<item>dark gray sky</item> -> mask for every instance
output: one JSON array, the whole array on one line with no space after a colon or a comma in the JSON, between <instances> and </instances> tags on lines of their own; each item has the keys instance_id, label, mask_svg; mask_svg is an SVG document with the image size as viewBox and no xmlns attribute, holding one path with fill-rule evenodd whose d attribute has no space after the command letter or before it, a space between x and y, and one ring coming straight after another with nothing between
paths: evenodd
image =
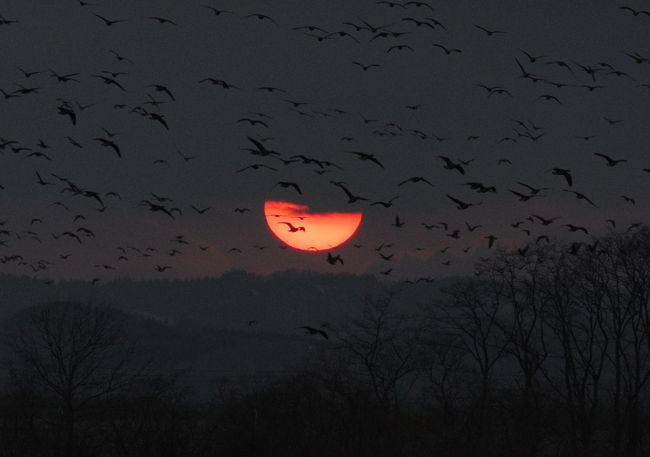
<instances>
[{"instance_id":1,"label":"dark gray sky","mask_svg":"<svg viewBox=\"0 0 650 457\"><path fill-rule=\"evenodd\" d=\"M497 236L495 247L514 248L535 242L540 235L571 241L590 241L583 232L570 232L565 224L579 225L595 235L607 232L612 218L620 231L635 222L647 222L650 160L647 156L650 84L650 14L635 15L608 1L480 1L428 2L431 8L410 4L403 7L364 1L100 1L84 6L75 1L27 2L4 1L0 13L5 23L0 24L0 87L10 98L0 97L0 145L9 141L0 152L0 261L0 271L47 278L178 277L212 276L234 268L264 273L293 268L359 273L392 270L393 278L468 273L477 258L489 254L487 235ZM363 211L362 227L348 244L336 250L346 264L329 266L325 254L283 250L265 225L262 205L267 198L309 205L316 211ZM288 158L299 154L336 164L319 176L319 166L250 155L248 135ZM163 206L180 208L183 215L149 211L140 201L155 201L151 193L173 199ZM463 174L445 169L439 155L468 162ZM351 204L332 180L345 182L351 191L370 200ZM527 196L531 192L518 182L549 189L523 203L508 188ZM123 157L93 138L108 138L102 127L112 132ZM354 158L347 149L374 154L384 167ZM102 83L103 71L127 73L114 77L126 90ZM479 193L462 184L470 181L496 187L496 193ZM93 198L62 190L71 184L83 192L98 192L106 208ZM293 29L307 25L352 35L343 36ZM555 167L571 170L573 186L549 170ZM209 76L238 87L228 89L198 81ZM414 176L426 177L434 186L398 183ZM447 195L479 205L459 211ZM303 194L276 186L277 181L297 182ZM75 125L58 110L70 106L78 119ZM60 82L50 73L75 74L76 81ZM368 204L398 196L390 209ZM258 162L277 169L236 171ZM516 59L539 81L522 78ZM244 117L264 120L268 127L236 121ZM594 152L625 161L612 167ZM287 94L258 91L260 85L282 88ZM149 118L148 113L162 114L170 129ZM530 214L560 218L546 226ZM384 261L374 249L382 243L393 245L380 251L393 259ZM585 194L596 206L575 198L567 189ZM166 85L175 97L154 90L150 84ZM253 12L268 15L276 22L245 17ZM106 26L96 15L126 21ZM216 16L204 4L234 12ZM418 26L404 17L445 25ZM164 17L178 24L160 24L148 16ZM352 61L381 65L364 71ZM463 51L448 55L433 43ZM475 26L507 32L489 36ZM304 102L297 113L285 99ZM476 84L504 88L491 94ZM53 239L64 231L80 235L80 243L68 235ZM117 61L110 49L134 61ZM409 45L409 49L386 52L394 45ZM544 57L533 62L521 50ZM39 91L20 95L20 85ZM18 69L41 72L27 78ZM355 30L365 23L379 31ZM405 35L382 37L382 32L401 32ZM36 172L51 185L38 185ZM405 226L391 226L398 214ZM210 209L200 216L191 206ZM559 67L550 61L565 61L570 68ZM160 274L155 265L173 267ZM92 230L94 237L86 236L80 226ZM482 226L469 232L465 223ZM71 146L68 135L84 147ZM171 241L179 235L190 244ZM252 211L242 214L233 210L246 207ZM638 53L641 64L626 54ZM439 225L428 231L422 223ZM595 79L584 69L595 69Z\"/></svg>"}]
</instances>

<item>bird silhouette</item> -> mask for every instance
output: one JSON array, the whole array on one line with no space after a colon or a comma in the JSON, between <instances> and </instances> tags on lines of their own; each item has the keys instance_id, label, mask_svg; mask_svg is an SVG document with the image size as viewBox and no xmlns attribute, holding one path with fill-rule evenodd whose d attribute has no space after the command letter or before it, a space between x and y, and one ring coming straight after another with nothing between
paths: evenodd
<instances>
[{"instance_id":1,"label":"bird silhouette","mask_svg":"<svg viewBox=\"0 0 650 457\"><path fill-rule=\"evenodd\" d=\"M259 20L260 21L268 21L276 25L278 25L276 21L268 15L259 13L254 13L244 16L244 18L254 18Z\"/></svg>"},{"instance_id":2,"label":"bird silhouette","mask_svg":"<svg viewBox=\"0 0 650 457\"><path fill-rule=\"evenodd\" d=\"M193 205L191 205L191 207L195 212L196 210L197 214L202 215L206 213L207 211L211 209L211 207L199 208Z\"/></svg>"},{"instance_id":3,"label":"bird silhouette","mask_svg":"<svg viewBox=\"0 0 650 457\"><path fill-rule=\"evenodd\" d=\"M414 52L414 50L410 45L404 44L398 44L400 45L395 45L391 46L387 49L386 53L390 53L396 51L403 51L407 50L413 52Z\"/></svg>"},{"instance_id":4,"label":"bird silhouette","mask_svg":"<svg viewBox=\"0 0 650 457\"><path fill-rule=\"evenodd\" d=\"M445 55L450 55L454 53L462 54L462 50L457 48L449 48L443 45L437 43L433 43L433 46L439 48L444 51Z\"/></svg>"},{"instance_id":5,"label":"bird silhouette","mask_svg":"<svg viewBox=\"0 0 650 457\"><path fill-rule=\"evenodd\" d=\"M93 14L93 15L100 19L106 26L111 26L115 24L121 23L127 21L124 19L108 19L98 14L94 13Z\"/></svg>"},{"instance_id":6,"label":"bird silhouette","mask_svg":"<svg viewBox=\"0 0 650 457\"><path fill-rule=\"evenodd\" d=\"M545 226L549 225L555 221L556 220L561 218L559 217L545 218L541 216L534 214L531 215L531 216L537 219L541 222L541 224Z\"/></svg>"},{"instance_id":7,"label":"bird silhouette","mask_svg":"<svg viewBox=\"0 0 650 457\"><path fill-rule=\"evenodd\" d=\"M494 244L497 239L498 238L494 235L488 235L484 237L484 238L488 240L488 249L493 247Z\"/></svg>"},{"instance_id":8,"label":"bird silhouette","mask_svg":"<svg viewBox=\"0 0 650 457\"><path fill-rule=\"evenodd\" d=\"M634 206L636 205L636 201L635 199L630 197L626 195L621 195L620 198L621 198L626 202L631 204Z\"/></svg>"},{"instance_id":9,"label":"bird silhouette","mask_svg":"<svg viewBox=\"0 0 650 457\"><path fill-rule=\"evenodd\" d=\"M613 167L621 163L627 162L627 160L625 159L613 159L610 157L604 154L596 152L593 153L593 154L606 160L606 166L611 167Z\"/></svg>"},{"instance_id":10,"label":"bird silhouette","mask_svg":"<svg viewBox=\"0 0 650 457\"><path fill-rule=\"evenodd\" d=\"M299 326L301 327L296 327L298 328L306 330L307 334L312 335L319 335L326 339L329 339L328 333L321 329L312 327L310 326Z\"/></svg>"},{"instance_id":11,"label":"bird silhouette","mask_svg":"<svg viewBox=\"0 0 650 457\"><path fill-rule=\"evenodd\" d=\"M410 183L417 183L421 182L433 187L433 184L427 179L421 176L415 176L406 179L400 182L398 185L399 186Z\"/></svg>"},{"instance_id":12,"label":"bird silhouette","mask_svg":"<svg viewBox=\"0 0 650 457\"><path fill-rule=\"evenodd\" d=\"M297 227L292 224L289 222L278 222L278 224L282 224L287 225L288 229L289 232L294 233L298 232L300 231L305 232L306 230L304 226L299 226Z\"/></svg>"},{"instance_id":13,"label":"bird silhouette","mask_svg":"<svg viewBox=\"0 0 650 457\"><path fill-rule=\"evenodd\" d=\"M147 16L146 19L152 20L157 22L160 24L168 24L178 26L178 24L172 20L158 16Z\"/></svg>"},{"instance_id":14,"label":"bird silhouette","mask_svg":"<svg viewBox=\"0 0 650 457\"><path fill-rule=\"evenodd\" d=\"M111 49L109 52L110 53L119 61L123 61L128 63L130 64L134 64L135 62L131 59L127 57L122 55L116 51Z\"/></svg>"},{"instance_id":15,"label":"bird silhouette","mask_svg":"<svg viewBox=\"0 0 650 457\"><path fill-rule=\"evenodd\" d=\"M642 14L645 15L650 16L650 11L646 10L637 10L631 7L627 6L619 6L618 9L619 9L630 12L634 17L638 16Z\"/></svg>"},{"instance_id":16,"label":"bird silhouette","mask_svg":"<svg viewBox=\"0 0 650 457\"><path fill-rule=\"evenodd\" d=\"M562 102L555 96L551 94L542 94L536 98L536 100L540 100L553 101L559 104L562 104Z\"/></svg>"},{"instance_id":17,"label":"bird silhouette","mask_svg":"<svg viewBox=\"0 0 650 457\"><path fill-rule=\"evenodd\" d=\"M551 173L554 175L560 176L564 177L568 185L568 186L572 187L573 183L573 179L572 176L571 171L567 169L559 168L556 167L551 169Z\"/></svg>"},{"instance_id":18,"label":"bird silhouette","mask_svg":"<svg viewBox=\"0 0 650 457\"><path fill-rule=\"evenodd\" d=\"M72 124L72 125L76 125L77 121L77 117L75 112L73 108L71 106L64 103L57 107L58 111L58 114L65 115L63 116L68 116Z\"/></svg>"},{"instance_id":19,"label":"bird silhouette","mask_svg":"<svg viewBox=\"0 0 650 457\"><path fill-rule=\"evenodd\" d=\"M487 34L487 36L492 36L498 34L506 34L507 32L499 30L493 30L487 29L487 28L480 25L475 25L477 24L473 25L478 29L481 30Z\"/></svg>"},{"instance_id":20,"label":"bird silhouette","mask_svg":"<svg viewBox=\"0 0 650 457\"><path fill-rule=\"evenodd\" d=\"M519 201L520 201L524 202L529 200L534 197L535 197L535 194L531 194L527 195L521 193L513 190L512 189L508 189L509 192L518 197Z\"/></svg>"},{"instance_id":21,"label":"bird silhouette","mask_svg":"<svg viewBox=\"0 0 650 457\"><path fill-rule=\"evenodd\" d=\"M544 79L535 74L528 72L518 59L515 56L515 60L519 68L521 73L520 77L524 78L525 79L529 79L533 82L536 82L541 80Z\"/></svg>"},{"instance_id":22,"label":"bird silhouette","mask_svg":"<svg viewBox=\"0 0 650 457\"><path fill-rule=\"evenodd\" d=\"M346 153L355 155L359 160L372 162L379 166L379 167L384 168L383 164L377 159L375 155L363 152L357 151L345 151Z\"/></svg>"},{"instance_id":23,"label":"bird silhouette","mask_svg":"<svg viewBox=\"0 0 650 457\"><path fill-rule=\"evenodd\" d=\"M376 201L371 203L370 206L377 206L379 205L384 207L385 208L390 208L393 204L394 200L398 199L399 197L400 196L396 196L387 201Z\"/></svg>"},{"instance_id":24,"label":"bird silhouette","mask_svg":"<svg viewBox=\"0 0 650 457\"><path fill-rule=\"evenodd\" d=\"M332 254L328 252L327 257L327 262L332 265L336 265L336 263L340 263L342 266L344 263L344 262L340 255L333 256Z\"/></svg>"},{"instance_id":25,"label":"bird silhouette","mask_svg":"<svg viewBox=\"0 0 650 457\"><path fill-rule=\"evenodd\" d=\"M247 166L236 171L234 172L236 173L240 173L247 170L258 170L263 168L269 170L273 171L277 171L279 170L263 163L254 163L252 164Z\"/></svg>"},{"instance_id":26,"label":"bird silhouette","mask_svg":"<svg viewBox=\"0 0 650 457\"><path fill-rule=\"evenodd\" d=\"M345 183L338 181L330 181L330 183L340 188L348 197L348 203L355 203L358 201L363 201L368 200L367 198L352 194L349 190L345 185Z\"/></svg>"},{"instance_id":27,"label":"bird silhouette","mask_svg":"<svg viewBox=\"0 0 650 457\"><path fill-rule=\"evenodd\" d=\"M199 83L203 83L208 82L214 85L222 87L224 89L241 89L237 86L227 82L225 80L209 77L207 77L200 80L199 79Z\"/></svg>"},{"instance_id":28,"label":"bird silhouette","mask_svg":"<svg viewBox=\"0 0 650 457\"><path fill-rule=\"evenodd\" d=\"M293 182L282 181L278 181L275 186L279 186L283 188L291 188L295 190L298 194L302 194L302 193L301 189L297 183Z\"/></svg>"},{"instance_id":29,"label":"bird silhouette","mask_svg":"<svg viewBox=\"0 0 650 457\"><path fill-rule=\"evenodd\" d=\"M369 69L382 67L380 66L382 65L373 63L371 64L363 64L357 61L356 61L351 62L355 65L359 66L364 72L369 70Z\"/></svg>"},{"instance_id":30,"label":"bird silhouette","mask_svg":"<svg viewBox=\"0 0 650 457\"><path fill-rule=\"evenodd\" d=\"M528 184L521 182L516 182L520 185L527 188L532 195L536 195L544 191L550 190L551 189L546 187L538 188L534 187Z\"/></svg>"},{"instance_id":31,"label":"bird silhouette","mask_svg":"<svg viewBox=\"0 0 650 457\"><path fill-rule=\"evenodd\" d=\"M176 101L174 96L168 87L165 86L160 84L151 84L146 87L150 87L155 89L155 91L164 93L168 95L172 101Z\"/></svg>"},{"instance_id":32,"label":"bird silhouette","mask_svg":"<svg viewBox=\"0 0 650 457\"><path fill-rule=\"evenodd\" d=\"M456 204L457 209L462 210L464 210L470 208L470 207L479 205L482 203L470 203L464 202L448 194L446 194L447 198L449 199Z\"/></svg>"},{"instance_id":33,"label":"bird silhouette","mask_svg":"<svg viewBox=\"0 0 650 457\"><path fill-rule=\"evenodd\" d=\"M249 141L253 143L256 149L252 152L254 155L265 156L279 155L281 154L277 152L269 149L264 146L261 142L256 140L256 139L249 137L247 137Z\"/></svg>"},{"instance_id":34,"label":"bird silhouette","mask_svg":"<svg viewBox=\"0 0 650 457\"><path fill-rule=\"evenodd\" d=\"M246 117L242 118L241 118L236 121L238 123L246 122L253 126L258 125L260 125L264 127L269 128L268 124L262 120L258 119L254 119Z\"/></svg>"},{"instance_id":35,"label":"bird silhouette","mask_svg":"<svg viewBox=\"0 0 650 457\"><path fill-rule=\"evenodd\" d=\"M212 6L206 5L202 5L206 8L209 9L213 12L215 16L219 16L223 14L234 14L234 12L229 10L224 10L216 8Z\"/></svg>"},{"instance_id":36,"label":"bird silhouette","mask_svg":"<svg viewBox=\"0 0 650 457\"><path fill-rule=\"evenodd\" d=\"M549 56L543 55L534 55L520 48L519 47L519 51L526 55L529 60L530 63L535 63L539 60Z\"/></svg>"},{"instance_id":37,"label":"bird silhouette","mask_svg":"<svg viewBox=\"0 0 650 457\"><path fill-rule=\"evenodd\" d=\"M578 226L571 224L565 224L562 226L567 227L567 229L571 232L575 232L580 231L587 235L589 233L587 229L588 228L586 228L582 226Z\"/></svg>"},{"instance_id":38,"label":"bird silhouette","mask_svg":"<svg viewBox=\"0 0 650 457\"><path fill-rule=\"evenodd\" d=\"M400 228L404 226L404 221L400 219L399 215L396 215L395 218L394 222L391 225L397 228Z\"/></svg>"},{"instance_id":39,"label":"bird silhouette","mask_svg":"<svg viewBox=\"0 0 650 457\"><path fill-rule=\"evenodd\" d=\"M115 142L110 139L108 139L99 137L97 138L93 138L93 141L95 141L99 142L101 146L105 147L109 147L113 149L119 158L122 158L122 156L120 148L115 144Z\"/></svg>"},{"instance_id":40,"label":"bird silhouette","mask_svg":"<svg viewBox=\"0 0 650 457\"><path fill-rule=\"evenodd\" d=\"M566 189L561 190L564 192L571 193L579 200L583 200L595 207L597 207L587 196L580 192L579 192L572 190Z\"/></svg>"}]
</instances>

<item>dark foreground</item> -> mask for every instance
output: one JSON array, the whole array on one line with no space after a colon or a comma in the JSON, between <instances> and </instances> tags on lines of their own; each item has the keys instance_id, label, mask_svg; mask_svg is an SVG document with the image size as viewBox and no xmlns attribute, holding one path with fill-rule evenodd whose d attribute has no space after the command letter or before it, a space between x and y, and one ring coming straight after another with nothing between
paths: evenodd
<instances>
[{"instance_id":1,"label":"dark foreground","mask_svg":"<svg viewBox=\"0 0 650 457\"><path fill-rule=\"evenodd\" d=\"M126 314L113 308L70 302L56 302L33 307L16 315L5 331L7 380L0 395L0 456L342 456L498 456L637 457L649 455L650 409L648 405L650 366L650 232L644 227L635 231L603 237L590 244L568 245L542 243L512 252L499 252L477 265L476 276L454 282L444 290L444 298L435 300L411 314L394 308L394 291L363 303L363 311L339 324L319 326L304 341L316 348L296 369L271 376L201 378L206 385L201 396L196 394L196 380L178 373L150 369L152 361L125 332Z\"/></svg>"}]
</instances>

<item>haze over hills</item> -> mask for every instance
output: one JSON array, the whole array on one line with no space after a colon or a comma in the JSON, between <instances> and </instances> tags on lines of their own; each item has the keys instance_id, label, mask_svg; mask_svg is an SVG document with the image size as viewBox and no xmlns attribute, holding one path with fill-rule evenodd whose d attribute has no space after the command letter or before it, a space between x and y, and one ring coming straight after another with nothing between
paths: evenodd
<instances>
[{"instance_id":1,"label":"haze over hills","mask_svg":"<svg viewBox=\"0 0 650 457\"><path fill-rule=\"evenodd\" d=\"M332 274L292 271L263 276L241 271L230 271L219 277L189 280L165 280L147 281L119 280L93 285L87 281L64 281L48 284L40 280L10 275L0 276L0 318L8 316L21 309L48 301L73 300L107 305L132 313L169 323L234 330L249 330L248 321L255 320L255 330L274 333L294 333L293 327L307 324L318 325L324 322L336 323L359 311L366 299L391 291L397 307L407 310L431 301L438 293L439 286L453 279L438 279L430 283L407 284L387 282L370 275Z\"/></svg>"},{"instance_id":2,"label":"haze over hills","mask_svg":"<svg viewBox=\"0 0 650 457\"><path fill-rule=\"evenodd\" d=\"M137 345L138 351L151 361L151 369L162 373L174 370L191 385L200 390L205 383L221 377L264 376L295 369L311 357L327 343L321 336L309 336L300 326L335 327L360 314L366 302L392 292L395 308L408 312L435 299L447 279L411 284L386 282L370 275L332 274L292 271L263 276L241 271L231 271L217 278L144 281L120 280L94 285L86 281L65 281L47 284L40 280L9 275L0 276L0 326L6 335L16 324L16 320L30 308L47 302L62 301L87 302L111 306L125 313L127 333ZM0 356L8 355L3 346Z\"/></svg>"}]
</instances>

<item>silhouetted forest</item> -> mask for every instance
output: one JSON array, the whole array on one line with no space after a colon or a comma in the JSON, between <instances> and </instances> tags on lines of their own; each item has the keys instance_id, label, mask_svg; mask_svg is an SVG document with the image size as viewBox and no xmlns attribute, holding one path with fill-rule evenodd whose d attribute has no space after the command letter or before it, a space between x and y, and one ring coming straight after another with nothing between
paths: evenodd
<instances>
[{"instance_id":1,"label":"silhouetted forest","mask_svg":"<svg viewBox=\"0 0 650 457\"><path fill-rule=\"evenodd\" d=\"M304 322L314 333L300 337L316 347L297 369L270 377L216 377L208 383L209 396L198 395L190 382L177 373L152 370L152 359L126 331L130 317L123 311L89 302L53 301L18 312L5 331L7 381L0 395L0 456L336 456L390 456L637 457L649 455L650 301L650 229L642 226L624 233L613 233L586 243L541 242L511 251L499 251L477 264L474 276L453 281L444 287L443 295L406 311L395 306L396 298L408 284L399 284L380 295L364 298L357 313L338 323Z\"/></svg>"}]
</instances>

